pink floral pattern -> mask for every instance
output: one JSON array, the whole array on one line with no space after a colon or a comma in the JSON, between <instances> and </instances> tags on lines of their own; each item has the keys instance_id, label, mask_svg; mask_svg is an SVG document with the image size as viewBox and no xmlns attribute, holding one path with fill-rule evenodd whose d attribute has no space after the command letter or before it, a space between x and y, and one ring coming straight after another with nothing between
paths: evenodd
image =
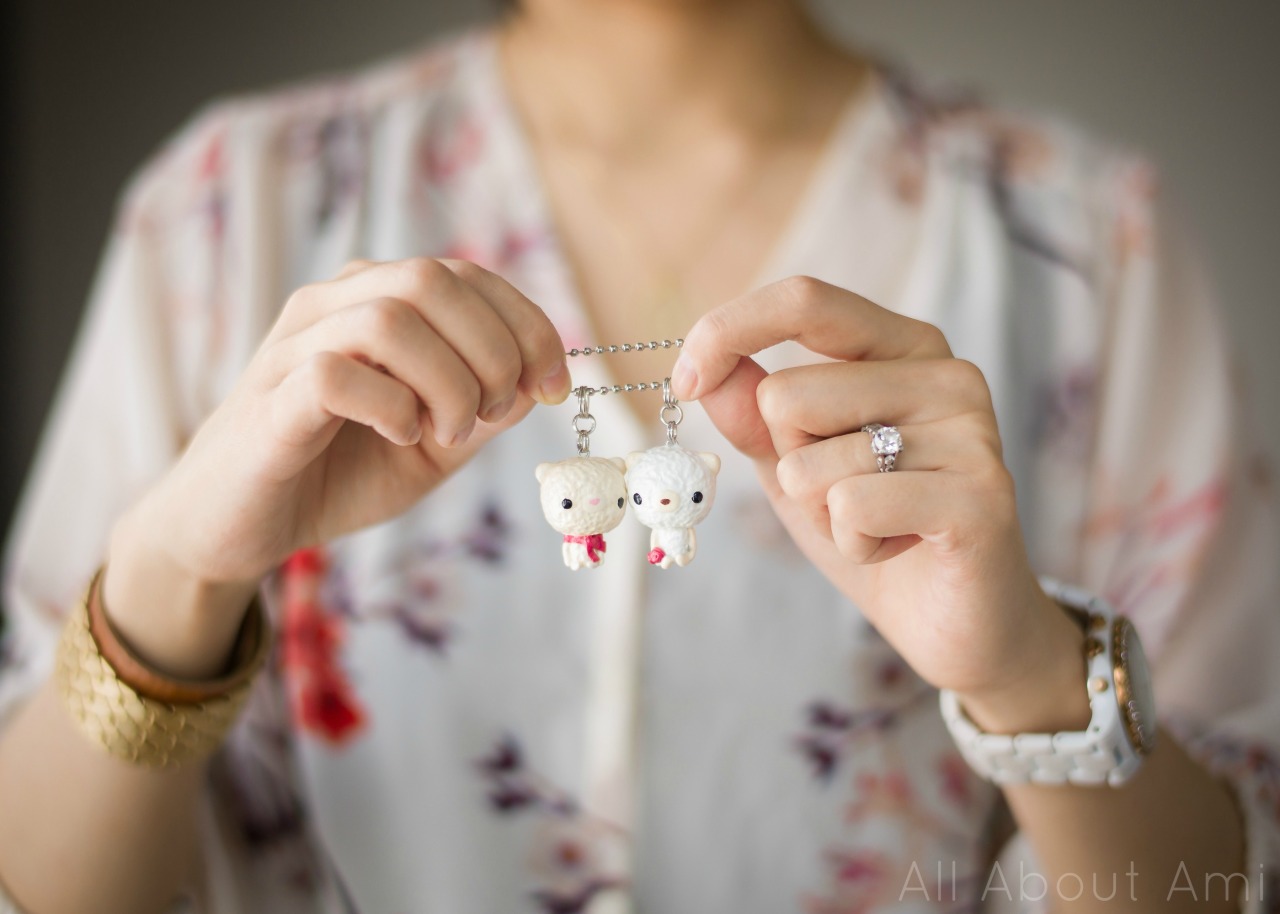
<instances>
[{"instance_id":1,"label":"pink floral pattern","mask_svg":"<svg viewBox=\"0 0 1280 914\"><path fill-rule=\"evenodd\" d=\"M974 910L971 875L963 873L956 863L945 869L945 878L934 877L926 837L944 847L954 840L953 832L913 781L895 733L917 703L929 700L935 695L883 642L876 642L878 650L865 659L876 703L860 709L844 709L827 700L813 701L805 711L807 727L794 743L825 790L832 791L843 768L853 768L848 780L849 801L844 806L842 819L849 837L828 845L822 853L828 883L823 891L803 894L800 907L808 914L863 914L900 901L912 874L923 867L930 872L928 887L933 896L954 900L948 911ZM973 774L955 750L939 754L931 772L943 799L955 810L968 815L980 807ZM861 837L866 826L878 820L910 824L905 842L871 843ZM967 852L957 846L953 862L967 857ZM869 766L868 759L877 757L879 761Z\"/></svg>"},{"instance_id":2,"label":"pink floral pattern","mask_svg":"<svg viewBox=\"0 0 1280 914\"><path fill-rule=\"evenodd\" d=\"M900 68L883 66L882 77L900 124L898 140L881 164L900 200L907 206L919 206L924 196L928 163L939 155L961 179L978 182L986 188L994 211L999 215L1011 242L1090 281L1081 254L1068 250L1064 239L1052 237L1020 204L1018 186L1042 179L1055 161L1054 144L1046 133L1027 122L986 106L974 93L947 87L926 88ZM983 142L977 146L953 142L958 135L979 136Z\"/></svg>"},{"instance_id":3,"label":"pink floral pattern","mask_svg":"<svg viewBox=\"0 0 1280 914\"><path fill-rule=\"evenodd\" d=\"M353 622L363 624L388 621L393 623L409 644L443 657L460 633L458 614L461 606L456 594L450 592L449 573L463 563L482 569L502 565L510 547L511 521L497 504L488 501L480 505L471 524L453 537L422 536L400 551L393 565L382 571L401 582L391 599L370 599L362 594L358 585L352 582L347 569L339 565L328 568L320 598L332 611Z\"/></svg>"},{"instance_id":4,"label":"pink floral pattern","mask_svg":"<svg viewBox=\"0 0 1280 914\"><path fill-rule=\"evenodd\" d=\"M577 801L528 767L520 743L510 734L500 739L488 755L476 762L476 767L488 785L487 799L492 809L504 817L519 814L536 817L538 822L530 854L529 872L540 885L530 895L537 910L550 914L581 914L600 893L625 888L625 880L612 872L607 856L607 845L626 839L625 831L583 811Z\"/></svg>"},{"instance_id":5,"label":"pink floral pattern","mask_svg":"<svg viewBox=\"0 0 1280 914\"><path fill-rule=\"evenodd\" d=\"M291 697L295 721L301 731L337 746L355 737L366 724L367 713L356 694L352 684L340 665L340 650L345 638L345 626L340 618L325 610L320 598L323 578L328 562L321 549L299 551L285 563L283 570L283 620L281 630L282 666Z\"/></svg>"}]
</instances>

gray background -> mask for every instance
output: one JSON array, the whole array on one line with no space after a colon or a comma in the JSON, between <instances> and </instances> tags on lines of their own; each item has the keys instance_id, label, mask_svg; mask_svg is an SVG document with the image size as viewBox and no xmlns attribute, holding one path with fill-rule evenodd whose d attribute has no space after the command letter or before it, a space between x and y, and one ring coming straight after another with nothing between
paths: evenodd
<instances>
[{"instance_id":1,"label":"gray background","mask_svg":"<svg viewBox=\"0 0 1280 914\"><path fill-rule=\"evenodd\" d=\"M4 195L0 257L8 298L0 312L0 521L8 517L68 349L119 187L133 168L198 105L214 96L352 66L419 43L436 32L490 16L491 2L376 0L220 0L216 3L145 0L12 0L0 6L5 95L1 117L12 133L0 161ZM1280 155L1274 3L1234 0L823 0L818 10L842 35L906 60L927 73L961 77L999 100L1045 108L1149 153L1159 164L1210 253L1240 349L1254 374L1254 408L1273 453L1280 447L1280 362L1273 351L1280 338L1280 314L1273 287L1280 191L1274 169Z\"/></svg>"}]
</instances>

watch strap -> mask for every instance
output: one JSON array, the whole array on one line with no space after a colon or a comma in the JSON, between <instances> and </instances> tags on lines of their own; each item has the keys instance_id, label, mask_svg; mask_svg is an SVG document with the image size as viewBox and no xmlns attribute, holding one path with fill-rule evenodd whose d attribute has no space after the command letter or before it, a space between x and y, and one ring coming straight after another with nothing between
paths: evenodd
<instances>
[{"instance_id":1,"label":"watch strap","mask_svg":"<svg viewBox=\"0 0 1280 914\"><path fill-rule=\"evenodd\" d=\"M957 693L943 689L940 694L941 715L966 762L981 776L1000 785L1027 783L1120 786L1132 776L1142 764L1142 755L1130 741L1116 698L1114 639L1115 612L1107 602L1083 590L1043 577L1039 583L1050 598L1084 618L1086 669L1084 683L1091 710L1091 721L1085 730L1053 733L992 734L982 731L966 714Z\"/></svg>"}]
</instances>

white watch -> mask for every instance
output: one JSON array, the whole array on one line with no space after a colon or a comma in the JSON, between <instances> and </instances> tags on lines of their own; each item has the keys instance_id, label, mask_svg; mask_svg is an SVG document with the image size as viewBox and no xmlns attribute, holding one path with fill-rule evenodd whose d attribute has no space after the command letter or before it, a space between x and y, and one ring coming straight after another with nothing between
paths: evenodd
<instances>
[{"instance_id":1,"label":"white watch","mask_svg":"<svg viewBox=\"0 0 1280 914\"><path fill-rule=\"evenodd\" d=\"M982 777L1001 785L1028 783L1120 786L1134 775L1154 746L1157 725L1149 672L1138 635L1128 619L1117 614L1107 602L1082 590L1044 577L1039 582L1048 596L1085 617L1087 670L1085 684L1092 714L1088 728L1077 732L1001 734L984 733L966 715L955 692L943 689L939 698L943 718L965 761Z\"/></svg>"}]
</instances>

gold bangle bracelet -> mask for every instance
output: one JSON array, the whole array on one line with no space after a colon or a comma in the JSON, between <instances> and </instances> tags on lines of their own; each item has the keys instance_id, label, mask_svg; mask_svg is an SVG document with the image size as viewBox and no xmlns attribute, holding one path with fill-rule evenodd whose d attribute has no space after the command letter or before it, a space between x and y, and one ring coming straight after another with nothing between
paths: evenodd
<instances>
[{"instance_id":1,"label":"gold bangle bracelet","mask_svg":"<svg viewBox=\"0 0 1280 914\"><path fill-rule=\"evenodd\" d=\"M102 653L91 631L88 606L100 578L100 573L64 627L57 654L55 678L64 703L80 731L93 743L112 756L131 763L154 768L176 768L210 755L221 743L251 691L253 676L240 677L236 685L219 695L194 703L171 703L144 696L121 679ZM265 659L268 626L260 619L261 643L249 661L257 669ZM249 612L263 613L257 600Z\"/></svg>"}]
</instances>

